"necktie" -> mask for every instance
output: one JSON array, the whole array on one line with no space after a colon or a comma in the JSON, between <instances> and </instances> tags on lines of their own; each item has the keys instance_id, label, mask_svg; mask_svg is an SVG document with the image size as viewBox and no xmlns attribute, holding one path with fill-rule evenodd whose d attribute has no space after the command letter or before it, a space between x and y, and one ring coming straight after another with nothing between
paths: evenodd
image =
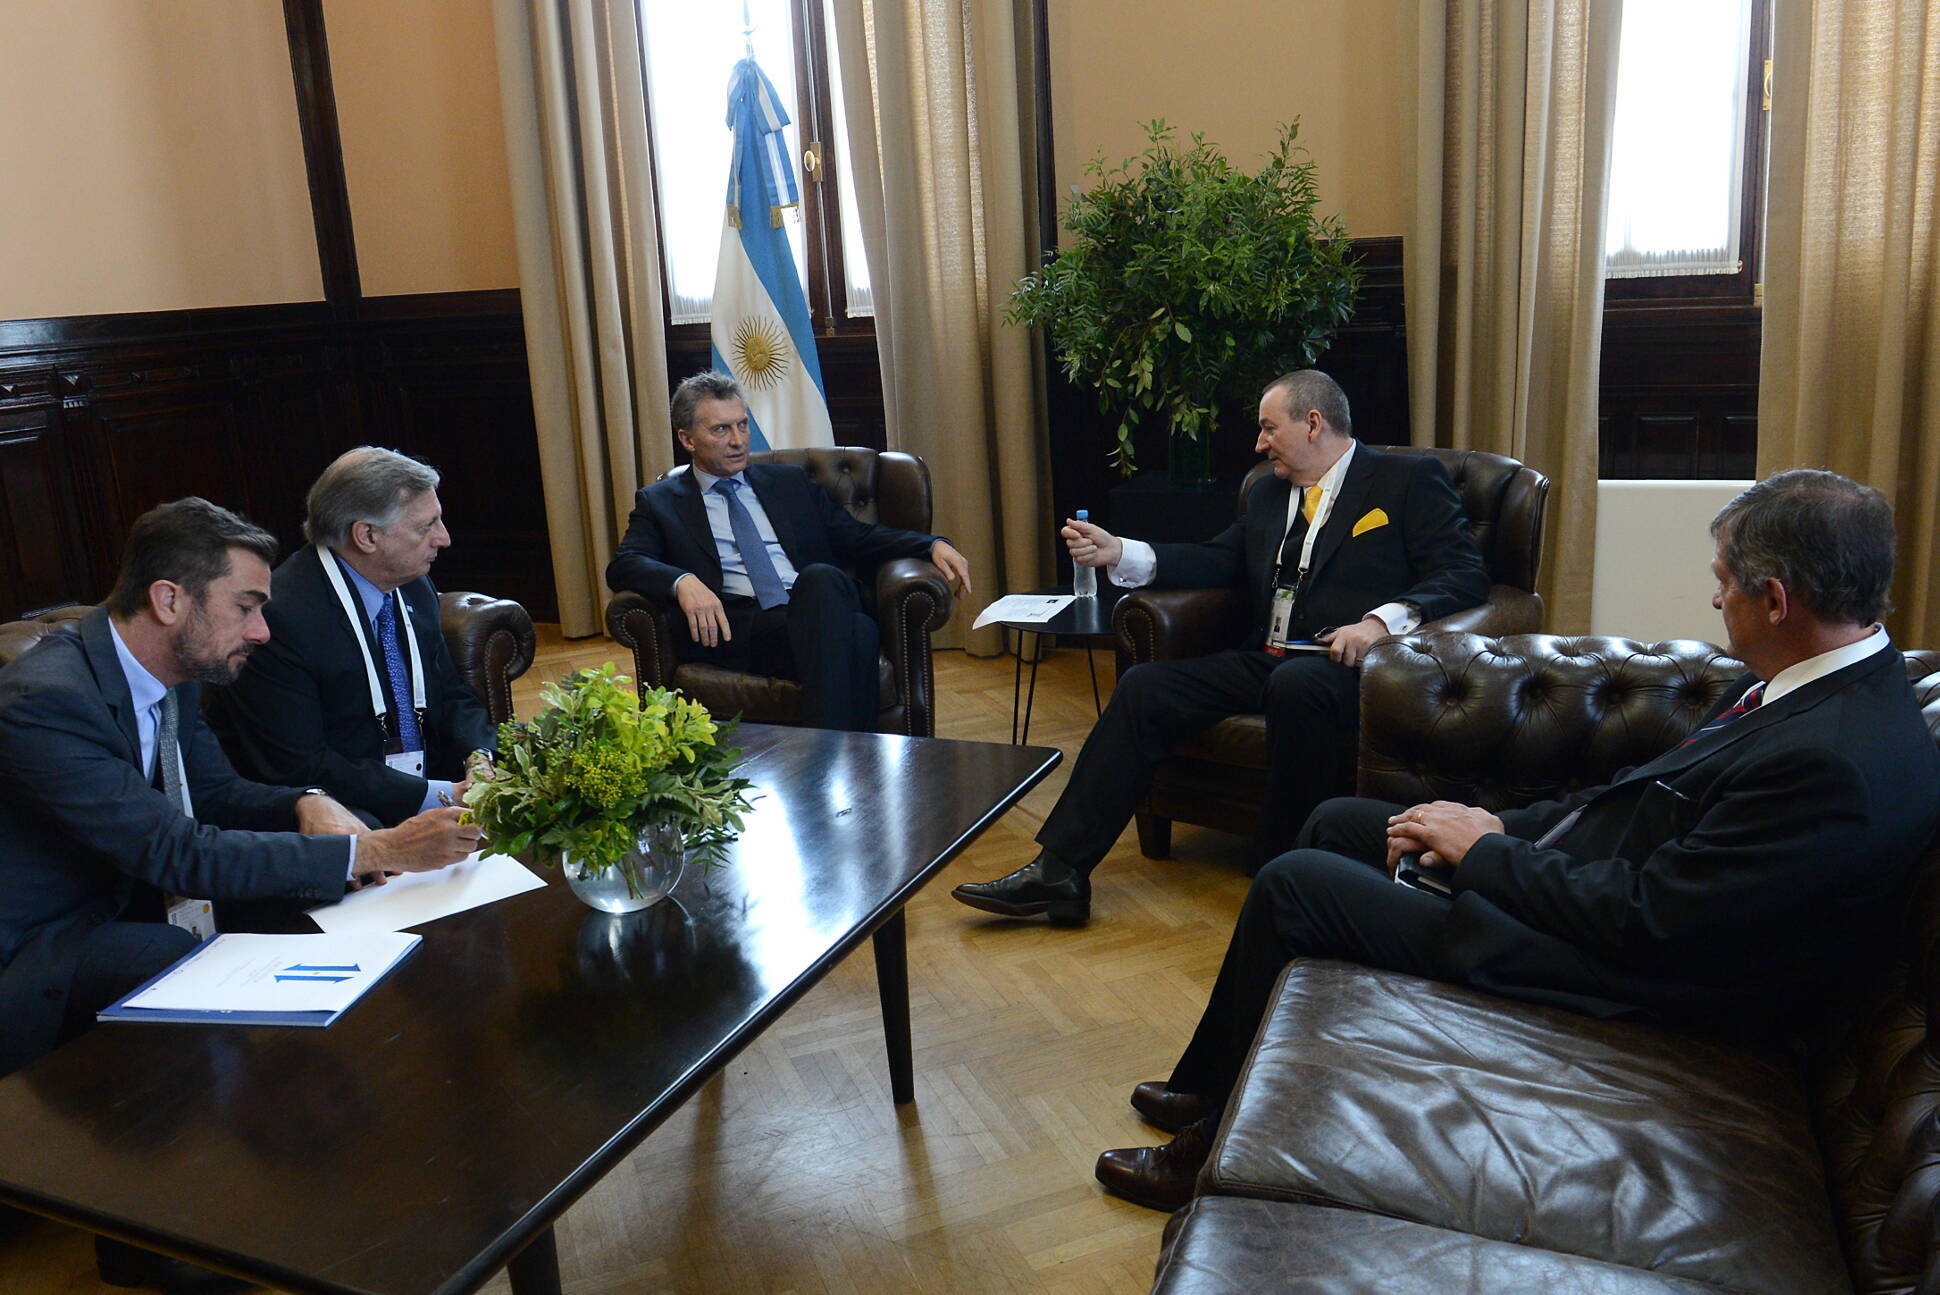
<instances>
[{"instance_id":1,"label":"necktie","mask_svg":"<svg viewBox=\"0 0 1940 1295\"><path fill-rule=\"evenodd\" d=\"M1682 745L1686 746L1730 723L1750 711L1759 708L1766 684L1762 681L1750 687L1739 702L1688 737Z\"/></svg>"},{"instance_id":2,"label":"necktie","mask_svg":"<svg viewBox=\"0 0 1940 1295\"><path fill-rule=\"evenodd\" d=\"M743 483L731 478L725 478L716 482L714 490L725 498L733 539L742 557L758 606L764 610L786 603L789 597L776 570L765 542L761 539L752 515L738 493Z\"/></svg>"},{"instance_id":3,"label":"necktie","mask_svg":"<svg viewBox=\"0 0 1940 1295\"><path fill-rule=\"evenodd\" d=\"M418 720L412 701L408 672L398 643L395 609L395 597L386 596L376 619L376 631L380 649L383 655L388 679L392 713L395 717L393 732L400 744L398 750L405 752L423 750Z\"/></svg>"},{"instance_id":4,"label":"necktie","mask_svg":"<svg viewBox=\"0 0 1940 1295\"><path fill-rule=\"evenodd\" d=\"M159 716L156 740L156 774L161 790L187 814L191 812L184 781L179 743L179 711L176 695L172 689L165 693L159 705Z\"/></svg>"},{"instance_id":5,"label":"necktie","mask_svg":"<svg viewBox=\"0 0 1940 1295\"><path fill-rule=\"evenodd\" d=\"M1305 489L1301 513L1305 521L1311 526L1317 513L1321 497L1321 487L1317 484Z\"/></svg>"}]
</instances>

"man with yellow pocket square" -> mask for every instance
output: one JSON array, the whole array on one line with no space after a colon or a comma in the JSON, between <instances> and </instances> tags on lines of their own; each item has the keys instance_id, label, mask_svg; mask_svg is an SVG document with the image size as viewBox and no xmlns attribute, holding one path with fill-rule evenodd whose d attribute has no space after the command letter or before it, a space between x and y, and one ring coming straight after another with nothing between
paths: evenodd
<instances>
[{"instance_id":1,"label":"man with yellow pocket square","mask_svg":"<svg viewBox=\"0 0 1940 1295\"><path fill-rule=\"evenodd\" d=\"M957 886L953 896L976 909L1016 917L1046 915L1056 924L1089 919L1089 875L1129 822L1157 764L1177 743L1231 714L1265 713L1270 783L1252 850L1253 869L1288 848L1310 811L1323 800L1350 793L1358 723L1359 663L1375 640L1482 603L1490 584L1447 471L1432 457L1384 454L1354 439L1347 397L1327 374L1305 369L1274 380L1260 399L1257 448L1273 467L1249 492L1243 517L1210 541L1155 545L1117 537L1087 522L1069 521L1062 532L1075 563L1103 569L1121 587L1234 588L1248 593L1253 614L1242 641L1199 658L1141 664L1126 673L1076 759L1068 786L1036 836L1041 853L1022 868L995 881Z\"/></svg>"}]
</instances>

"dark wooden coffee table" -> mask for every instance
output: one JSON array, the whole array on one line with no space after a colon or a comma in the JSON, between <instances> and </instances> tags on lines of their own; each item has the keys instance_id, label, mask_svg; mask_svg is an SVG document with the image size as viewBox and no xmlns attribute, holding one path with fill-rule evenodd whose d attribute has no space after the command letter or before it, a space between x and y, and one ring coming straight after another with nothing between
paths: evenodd
<instances>
[{"instance_id":1,"label":"dark wooden coffee table","mask_svg":"<svg viewBox=\"0 0 1940 1295\"><path fill-rule=\"evenodd\" d=\"M670 901L628 918L592 912L562 882L425 926L421 950L328 1030L107 1024L0 1083L0 1201L287 1290L342 1295L453 1295L474 1290L508 1263L519 1295L559 1290L552 1222L866 937L874 939L894 1100L913 1097L903 907L910 897L1060 760L1051 749L746 725L739 733L760 798L730 866L706 878L691 870Z\"/></svg>"}]
</instances>

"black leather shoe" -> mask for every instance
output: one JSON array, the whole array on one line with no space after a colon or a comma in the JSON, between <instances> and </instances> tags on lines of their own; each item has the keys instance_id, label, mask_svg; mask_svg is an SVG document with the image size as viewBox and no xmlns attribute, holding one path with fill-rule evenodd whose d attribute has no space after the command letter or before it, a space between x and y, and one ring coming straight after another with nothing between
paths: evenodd
<instances>
[{"instance_id":1,"label":"black leather shoe","mask_svg":"<svg viewBox=\"0 0 1940 1295\"><path fill-rule=\"evenodd\" d=\"M1190 1124L1217 1116L1221 1108L1219 1103L1202 1095L1173 1092L1164 1081L1148 1081L1136 1086L1129 1102L1146 1122L1166 1132L1177 1133Z\"/></svg>"},{"instance_id":2,"label":"black leather shoe","mask_svg":"<svg viewBox=\"0 0 1940 1295\"><path fill-rule=\"evenodd\" d=\"M1032 862L1014 872L993 881L958 885L951 893L960 902L980 910L1011 917L1048 916L1054 925L1081 924L1088 920L1090 893L1089 878L1039 854Z\"/></svg>"},{"instance_id":3,"label":"black leather shoe","mask_svg":"<svg viewBox=\"0 0 1940 1295\"><path fill-rule=\"evenodd\" d=\"M193 1264L109 1238L97 1236L95 1240L96 1259L101 1280L108 1285L153 1289L167 1295L226 1295L259 1289L250 1282L202 1268Z\"/></svg>"},{"instance_id":4,"label":"black leather shoe","mask_svg":"<svg viewBox=\"0 0 1940 1295\"><path fill-rule=\"evenodd\" d=\"M1179 1210L1192 1200L1197 1175L1209 1157L1214 1129L1214 1122L1208 1118L1185 1126L1168 1145L1108 1150L1100 1155L1095 1172L1098 1180L1109 1192L1146 1207L1167 1212Z\"/></svg>"}]
</instances>

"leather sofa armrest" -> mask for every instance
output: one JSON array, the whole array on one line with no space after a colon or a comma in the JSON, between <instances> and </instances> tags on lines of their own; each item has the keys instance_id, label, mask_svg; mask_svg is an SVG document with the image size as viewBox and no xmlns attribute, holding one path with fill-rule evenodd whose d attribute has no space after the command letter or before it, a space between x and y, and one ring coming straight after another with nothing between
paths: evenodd
<instances>
[{"instance_id":1,"label":"leather sofa armrest","mask_svg":"<svg viewBox=\"0 0 1940 1295\"><path fill-rule=\"evenodd\" d=\"M1492 637L1541 632L1545 606L1540 595L1508 585L1497 584L1492 587L1486 600L1482 603L1420 626L1413 632L1422 634L1445 631L1474 633Z\"/></svg>"},{"instance_id":2,"label":"leather sofa armrest","mask_svg":"<svg viewBox=\"0 0 1940 1295\"><path fill-rule=\"evenodd\" d=\"M1189 658L1232 646L1240 637L1247 613L1246 600L1235 591L1219 589L1138 589L1122 597L1113 611L1113 624L1121 661L1130 664Z\"/></svg>"},{"instance_id":3,"label":"leather sofa armrest","mask_svg":"<svg viewBox=\"0 0 1940 1295\"><path fill-rule=\"evenodd\" d=\"M891 665L897 693L904 702L909 734L929 737L936 731L931 636L947 622L954 608L954 596L941 570L924 558L898 558L883 564L875 574L875 608L883 650Z\"/></svg>"},{"instance_id":4,"label":"leather sofa armrest","mask_svg":"<svg viewBox=\"0 0 1940 1295\"><path fill-rule=\"evenodd\" d=\"M621 591L610 600L604 613L609 636L633 652L636 686L643 690L649 687L670 688L679 659L675 632L686 633L676 609L634 591Z\"/></svg>"},{"instance_id":5,"label":"leather sofa armrest","mask_svg":"<svg viewBox=\"0 0 1940 1295\"><path fill-rule=\"evenodd\" d=\"M512 718L511 684L531 667L536 651L536 633L530 616L520 603L473 592L453 591L440 594L440 623L445 642L457 668L485 705L490 719L496 725Z\"/></svg>"}]
</instances>

